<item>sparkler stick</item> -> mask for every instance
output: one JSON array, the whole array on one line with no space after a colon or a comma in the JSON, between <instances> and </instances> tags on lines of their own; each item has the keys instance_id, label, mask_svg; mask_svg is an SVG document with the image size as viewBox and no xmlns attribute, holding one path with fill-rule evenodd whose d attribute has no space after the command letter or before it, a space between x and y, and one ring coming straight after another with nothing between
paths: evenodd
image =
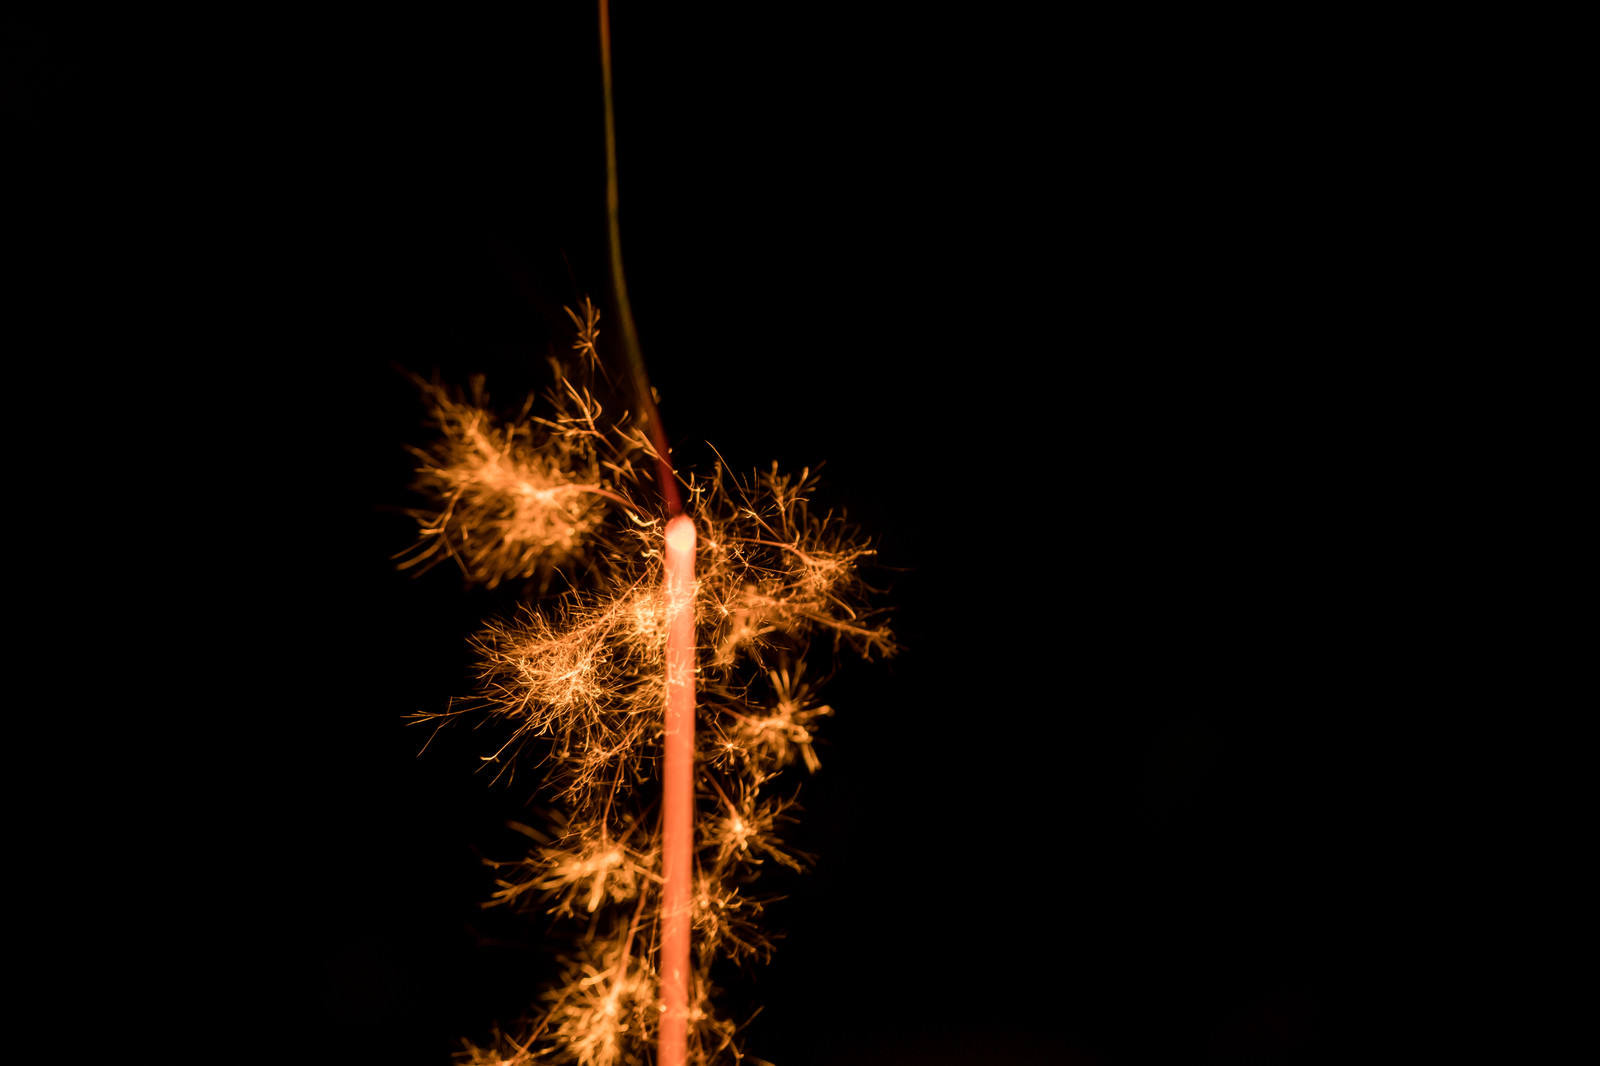
<instances>
[{"instance_id":1,"label":"sparkler stick","mask_svg":"<svg viewBox=\"0 0 1600 1066\"><path fill-rule=\"evenodd\" d=\"M671 519L666 530L666 598L668 614L663 822L663 882L661 972L662 1013L658 1050L658 1066L686 1066L688 985L692 902L691 887L693 853L695 666L694 557L696 538L694 524L685 514Z\"/></svg>"},{"instance_id":2,"label":"sparkler stick","mask_svg":"<svg viewBox=\"0 0 1600 1066\"><path fill-rule=\"evenodd\" d=\"M670 518L665 535L665 600L667 605L666 688L663 789L663 844L660 981L662 1007L658 1048L658 1066L685 1066L687 1054L687 1008L691 934L694 795L693 768L695 691L694 686L694 552L696 537L692 521L684 514L664 432L644 367L622 268L608 0L599 0L604 99L609 253L624 347L635 388L656 451L658 480Z\"/></svg>"}]
</instances>

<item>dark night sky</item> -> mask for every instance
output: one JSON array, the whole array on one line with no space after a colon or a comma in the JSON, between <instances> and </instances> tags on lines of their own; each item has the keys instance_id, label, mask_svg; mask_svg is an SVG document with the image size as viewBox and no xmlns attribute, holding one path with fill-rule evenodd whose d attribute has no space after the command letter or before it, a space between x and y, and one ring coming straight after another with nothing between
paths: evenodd
<instances>
[{"instance_id":1,"label":"dark night sky","mask_svg":"<svg viewBox=\"0 0 1600 1066\"><path fill-rule=\"evenodd\" d=\"M785 937L771 966L730 985L730 1005L765 1006L746 1043L777 1064L1331 1062L1373 1023L1354 958L1361 867L1341 814L1355 801L1339 755L1362 741L1350 707L1389 645L1349 630L1369 528L1350 506L1352 470L1389 430L1381 412L1339 421L1357 374L1334 290L1347 199L1332 194L1319 152L1338 131L1291 34L1288 56L1234 50L1228 27L1078 26L1042 34L1026 24L863 21L855 13L694 16L630 3L614 13L625 257L636 316L670 435L692 465L712 442L736 467L826 465L824 497L878 537L904 653L891 664L847 670L826 694L836 708L796 836L819 861L771 914ZM425 754L404 716L470 690L467 634L511 604L440 571L414 580L388 562L410 542L407 445L427 442L420 399L393 365L459 382L480 371L501 400L528 389L578 293L607 299L597 43L590 11L509 19L191 26L179 37L59 27L15 38L25 59L13 129L36 162L25 213L54 324L36 360L43 381L74 365L141 440L123 490L135 508L174 500L186 518L137 587L159 588L199 626L179 684L195 717L172 738L235 754L173 759L183 796L227 796L196 816L200 851L253 886L235 909L195 878L190 933L250 962L235 1006L273 1034L307 1040L296 1062L434 1063L533 996L544 966L538 923L477 909L491 882L479 859L516 846L502 824L530 797L472 772L484 737L446 735Z\"/></svg>"}]
</instances>

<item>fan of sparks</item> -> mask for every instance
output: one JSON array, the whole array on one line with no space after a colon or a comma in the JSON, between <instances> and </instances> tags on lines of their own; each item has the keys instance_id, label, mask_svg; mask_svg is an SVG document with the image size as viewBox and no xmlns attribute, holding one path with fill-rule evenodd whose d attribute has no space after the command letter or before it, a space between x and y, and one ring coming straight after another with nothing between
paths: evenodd
<instances>
[{"instance_id":1,"label":"fan of sparks","mask_svg":"<svg viewBox=\"0 0 1600 1066\"><path fill-rule=\"evenodd\" d=\"M577 327L573 365L556 364L556 382L537 407L532 398L508 419L494 414L478 380L466 395L424 382L439 436L419 457L418 484L433 505L415 513L422 538L401 564L424 568L452 559L471 580L489 586L520 580L539 593L515 618L490 623L477 637L479 697L422 719L470 717L502 726L491 760L504 771L539 762L551 803L538 828L519 826L533 843L525 858L497 863L494 903L546 911L580 922L562 981L518 1025L458 1056L472 1066L514 1066L537 1062L601 1066L650 1061L661 1007L657 971L661 876L659 806L668 605L664 599L663 518L652 477L660 459L646 432L625 414L611 420L593 394L598 314L586 300ZM808 649L825 643L830 662L845 649L867 658L895 651L891 631L868 605L861 569L874 552L840 516L814 514L807 499L816 482L808 471L733 478L719 462L708 476L681 479L687 511L696 524L696 806L692 976L689 1009L689 1061L706 1064L741 1060L736 1024L714 1011L710 970L715 960L765 960L771 953L756 876L766 863L802 868L778 832L791 816L792 791L778 780L789 767L819 768L813 730L833 709L819 701L805 664Z\"/></svg>"}]
</instances>

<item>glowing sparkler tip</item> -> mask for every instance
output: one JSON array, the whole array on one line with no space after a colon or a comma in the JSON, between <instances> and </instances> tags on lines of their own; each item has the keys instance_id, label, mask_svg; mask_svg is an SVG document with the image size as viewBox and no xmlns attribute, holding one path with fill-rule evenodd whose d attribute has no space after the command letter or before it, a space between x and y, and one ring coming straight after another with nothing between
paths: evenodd
<instances>
[{"instance_id":1,"label":"glowing sparkler tip","mask_svg":"<svg viewBox=\"0 0 1600 1066\"><path fill-rule=\"evenodd\" d=\"M696 541L696 532L692 520L686 515L680 514L671 520L666 527L665 535L667 548L674 553L688 553L694 549Z\"/></svg>"}]
</instances>

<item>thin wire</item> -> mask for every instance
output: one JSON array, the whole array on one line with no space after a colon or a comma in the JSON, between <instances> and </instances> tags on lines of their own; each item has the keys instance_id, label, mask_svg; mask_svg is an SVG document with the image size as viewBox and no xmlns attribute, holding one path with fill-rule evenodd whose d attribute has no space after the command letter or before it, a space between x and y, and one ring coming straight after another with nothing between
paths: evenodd
<instances>
[{"instance_id":1,"label":"thin wire","mask_svg":"<svg viewBox=\"0 0 1600 1066\"><path fill-rule=\"evenodd\" d=\"M657 456L657 472L669 519L682 512L682 500L670 462L667 440L645 367L629 300L623 271L620 238L618 189L608 0L600 0L600 27L605 116L606 182L610 262L613 286L619 314L623 346L640 409Z\"/></svg>"}]
</instances>

